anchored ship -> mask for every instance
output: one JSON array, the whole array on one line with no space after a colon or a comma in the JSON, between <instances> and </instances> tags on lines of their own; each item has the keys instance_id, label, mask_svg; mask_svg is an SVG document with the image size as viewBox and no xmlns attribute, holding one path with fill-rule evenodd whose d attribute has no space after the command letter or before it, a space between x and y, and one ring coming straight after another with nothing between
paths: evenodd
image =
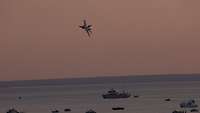
<instances>
[{"instance_id":1,"label":"anchored ship","mask_svg":"<svg viewBox=\"0 0 200 113\"><path fill-rule=\"evenodd\" d=\"M130 93L123 91L124 92L119 92L113 89L109 90L106 94L104 94L101 96L105 99L113 99L124 98L128 98L132 95Z\"/></svg>"}]
</instances>

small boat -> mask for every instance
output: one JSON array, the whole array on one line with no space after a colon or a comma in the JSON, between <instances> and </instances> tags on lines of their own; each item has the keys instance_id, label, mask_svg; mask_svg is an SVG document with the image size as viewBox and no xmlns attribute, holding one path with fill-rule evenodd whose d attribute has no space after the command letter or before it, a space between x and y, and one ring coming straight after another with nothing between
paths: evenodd
<instances>
[{"instance_id":1,"label":"small boat","mask_svg":"<svg viewBox=\"0 0 200 113\"><path fill-rule=\"evenodd\" d=\"M20 100L23 98L20 96L17 98Z\"/></svg>"},{"instance_id":2,"label":"small boat","mask_svg":"<svg viewBox=\"0 0 200 113\"><path fill-rule=\"evenodd\" d=\"M112 110L124 110L126 108L122 107L113 107Z\"/></svg>"},{"instance_id":3,"label":"small boat","mask_svg":"<svg viewBox=\"0 0 200 113\"><path fill-rule=\"evenodd\" d=\"M17 111L17 110L13 108L11 109L10 109L6 112L9 113L21 113Z\"/></svg>"},{"instance_id":4,"label":"small boat","mask_svg":"<svg viewBox=\"0 0 200 113\"><path fill-rule=\"evenodd\" d=\"M124 92L119 92L113 89L109 90L106 94L104 94L101 96L105 99L115 99L124 98L128 98L132 95L130 93L123 91Z\"/></svg>"},{"instance_id":5,"label":"small boat","mask_svg":"<svg viewBox=\"0 0 200 113\"><path fill-rule=\"evenodd\" d=\"M67 108L63 110L66 112L68 112L72 110L68 108Z\"/></svg>"},{"instance_id":6,"label":"small boat","mask_svg":"<svg viewBox=\"0 0 200 113\"><path fill-rule=\"evenodd\" d=\"M172 101L170 100L172 99L169 98L165 99L165 101Z\"/></svg>"},{"instance_id":7,"label":"small boat","mask_svg":"<svg viewBox=\"0 0 200 113\"><path fill-rule=\"evenodd\" d=\"M93 110L91 109L85 112L86 113L97 113Z\"/></svg>"},{"instance_id":8,"label":"small boat","mask_svg":"<svg viewBox=\"0 0 200 113\"><path fill-rule=\"evenodd\" d=\"M196 104L194 99L193 99L180 103L180 107L183 108L195 108L199 106Z\"/></svg>"},{"instance_id":9,"label":"small boat","mask_svg":"<svg viewBox=\"0 0 200 113\"><path fill-rule=\"evenodd\" d=\"M140 96L138 95L134 95L134 98L138 98Z\"/></svg>"},{"instance_id":10,"label":"small boat","mask_svg":"<svg viewBox=\"0 0 200 113\"><path fill-rule=\"evenodd\" d=\"M57 110L54 110L50 112L54 113L59 113L59 111Z\"/></svg>"},{"instance_id":11,"label":"small boat","mask_svg":"<svg viewBox=\"0 0 200 113\"><path fill-rule=\"evenodd\" d=\"M186 111L179 111L175 110L171 113L186 113Z\"/></svg>"},{"instance_id":12,"label":"small boat","mask_svg":"<svg viewBox=\"0 0 200 113\"><path fill-rule=\"evenodd\" d=\"M192 109L189 111L194 112L198 112L200 110L196 109Z\"/></svg>"}]
</instances>

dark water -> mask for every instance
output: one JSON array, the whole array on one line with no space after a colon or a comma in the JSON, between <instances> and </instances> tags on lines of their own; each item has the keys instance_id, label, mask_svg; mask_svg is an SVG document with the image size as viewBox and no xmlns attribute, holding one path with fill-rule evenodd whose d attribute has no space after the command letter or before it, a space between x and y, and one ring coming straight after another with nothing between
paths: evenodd
<instances>
[{"instance_id":1,"label":"dark water","mask_svg":"<svg viewBox=\"0 0 200 113\"><path fill-rule=\"evenodd\" d=\"M64 108L70 108L72 109L71 113L83 113L89 109L93 109L99 113L113 113L117 112L126 113L170 113L174 110L179 109L179 104L181 101L193 98L196 100L199 105L200 91L200 76L196 75L171 75L167 76L149 76L133 77L129 76L123 77L104 77L100 78L68 79L49 80L29 81L22 81L0 82L0 112L5 113L7 109L13 107L20 110L24 111L27 113L50 113L52 110L57 109L64 113ZM132 94L137 94L141 96L137 98L132 97L127 99L106 100L101 97L101 94L105 92L111 88L114 88L118 90L128 90ZM112 107L117 107L115 106L120 106L125 107L125 111L112 111ZM171 98L173 101L167 102L163 101L166 98ZM20 95L23 99L17 99Z\"/></svg>"}]
</instances>

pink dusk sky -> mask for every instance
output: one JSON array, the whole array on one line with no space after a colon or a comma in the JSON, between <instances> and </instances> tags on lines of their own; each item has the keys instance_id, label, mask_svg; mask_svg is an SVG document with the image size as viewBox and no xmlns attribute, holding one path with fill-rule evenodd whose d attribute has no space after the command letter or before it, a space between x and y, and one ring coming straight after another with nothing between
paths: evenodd
<instances>
[{"instance_id":1,"label":"pink dusk sky","mask_svg":"<svg viewBox=\"0 0 200 113\"><path fill-rule=\"evenodd\" d=\"M189 73L200 73L200 1L198 0L0 0L0 80L15 80L38 79L44 79L76 77L114 76L123 75L164 74ZM87 34L82 30L78 28L84 18L88 23L93 25L93 31L92 38L88 39Z\"/></svg>"}]
</instances>

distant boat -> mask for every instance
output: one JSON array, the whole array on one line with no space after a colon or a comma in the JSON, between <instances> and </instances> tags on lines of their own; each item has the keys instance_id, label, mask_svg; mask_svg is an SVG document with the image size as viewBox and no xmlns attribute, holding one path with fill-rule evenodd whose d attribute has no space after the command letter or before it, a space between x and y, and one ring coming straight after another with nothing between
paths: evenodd
<instances>
[{"instance_id":1,"label":"distant boat","mask_svg":"<svg viewBox=\"0 0 200 113\"><path fill-rule=\"evenodd\" d=\"M68 108L67 108L63 110L66 112L68 112L72 110Z\"/></svg>"},{"instance_id":2,"label":"distant boat","mask_svg":"<svg viewBox=\"0 0 200 113\"><path fill-rule=\"evenodd\" d=\"M199 110L197 109L191 109L190 112L199 112Z\"/></svg>"},{"instance_id":3,"label":"distant boat","mask_svg":"<svg viewBox=\"0 0 200 113\"><path fill-rule=\"evenodd\" d=\"M53 110L52 113L59 113L59 111L57 110Z\"/></svg>"},{"instance_id":4,"label":"distant boat","mask_svg":"<svg viewBox=\"0 0 200 113\"><path fill-rule=\"evenodd\" d=\"M112 108L112 110L124 110L126 108L122 107L116 107Z\"/></svg>"},{"instance_id":5,"label":"distant boat","mask_svg":"<svg viewBox=\"0 0 200 113\"><path fill-rule=\"evenodd\" d=\"M140 96L138 95L134 95L134 98L138 98Z\"/></svg>"},{"instance_id":6,"label":"distant boat","mask_svg":"<svg viewBox=\"0 0 200 113\"><path fill-rule=\"evenodd\" d=\"M18 111L13 108L11 109L10 109L6 112L9 113L20 113Z\"/></svg>"},{"instance_id":7,"label":"distant boat","mask_svg":"<svg viewBox=\"0 0 200 113\"><path fill-rule=\"evenodd\" d=\"M20 96L17 98L20 100L23 98Z\"/></svg>"},{"instance_id":8,"label":"distant boat","mask_svg":"<svg viewBox=\"0 0 200 113\"><path fill-rule=\"evenodd\" d=\"M20 112L13 108L11 109L10 109L6 112L9 113L23 113L25 112Z\"/></svg>"},{"instance_id":9,"label":"distant boat","mask_svg":"<svg viewBox=\"0 0 200 113\"><path fill-rule=\"evenodd\" d=\"M186 113L186 111L179 111L175 110L171 113Z\"/></svg>"},{"instance_id":10,"label":"distant boat","mask_svg":"<svg viewBox=\"0 0 200 113\"><path fill-rule=\"evenodd\" d=\"M91 109L85 112L86 113L97 113L93 110Z\"/></svg>"},{"instance_id":11,"label":"distant boat","mask_svg":"<svg viewBox=\"0 0 200 113\"><path fill-rule=\"evenodd\" d=\"M117 92L116 90L112 89L110 90L105 94L104 94L101 96L105 99L113 99L124 98L128 98L132 95L130 93L126 92L122 91L124 92Z\"/></svg>"},{"instance_id":12,"label":"distant boat","mask_svg":"<svg viewBox=\"0 0 200 113\"><path fill-rule=\"evenodd\" d=\"M180 107L183 108L195 108L199 106L194 102L196 101L192 99L181 103L180 102Z\"/></svg>"},{"instance_id":13,"label":"distant boat","mask_svg":"<svg viewBox=\"0 0 200 113\"><path fill-rule=\"evenodd\" d=\"M165 101L172 101L170 100L172 99L169 98L165 99Z\"/></svg>"}]
</instances>

